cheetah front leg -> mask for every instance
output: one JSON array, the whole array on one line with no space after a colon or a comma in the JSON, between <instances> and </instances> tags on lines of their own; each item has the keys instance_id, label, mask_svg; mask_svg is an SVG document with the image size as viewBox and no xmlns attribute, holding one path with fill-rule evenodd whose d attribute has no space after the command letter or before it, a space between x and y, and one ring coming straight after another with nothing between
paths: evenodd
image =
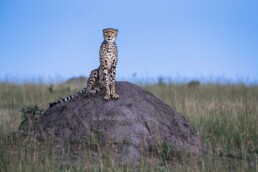
<instances>
[{"instance_id":1,"label":"cheetah front leg","mask_svg":"<svg viewBox=\"0 0 258 172\"><path fill-rule=\"evenodd\" d=\"M107 68L106 70L105 68L103 71L104 79L103 77L104 80L106 93L104 97L105 100L108 101L110 100L110 78L108 72Z\"/></svg>"},{"instance_id":2,"label":"cheetah front leg","mask_svg":"<svg viewBox=\"0 0 258 172\"><path fill-rule=\"evenodd\" d=\"M110 76L111 82L111 95L110 93L111 98L116 100L117 99L120 97L116 94L115 90L116 78L116 62L114 61L111 68L111 72Z\"/></svg>"}]
</instances>

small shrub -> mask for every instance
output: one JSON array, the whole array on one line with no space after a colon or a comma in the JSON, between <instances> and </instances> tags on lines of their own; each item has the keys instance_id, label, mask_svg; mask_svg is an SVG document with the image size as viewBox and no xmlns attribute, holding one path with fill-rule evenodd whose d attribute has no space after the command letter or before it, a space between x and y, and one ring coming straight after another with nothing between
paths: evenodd
<instances>
[{"instance_id":1,"label":"small shrub","mask_svg":"<svg viewBox=\"0 0 258 172\"><path fill-rule=\"evenodd\" d=\"M193 80L188 83L188 87L193 88L198 87L200 84L201 83L197 80Z\"/></svg>"},{"instance_id":2,"label":"small shrub","mask_svg":"<svg viewBox=\"0 0 258 172\"><path fill-rule=\"evenodd\" d=\"M43 111L43 110L39 108L39 107L35 105L36 106L29 106L24 108L23 107L21 111L22 115L22 120L26 119L32 116L39 115L41 115Z\"/></svg>"},{"instance_id":3,"label":"small shrub","mask_svg":"<svg viewBox=\"0 0 258 172\"><path fill-rule=\"evenodd\" d=\"M53 85L51 85L53 84L49 85L48 89L49 93L51 93L55 90L53 90Z\"/></svg>"},{"instance_id":4,"label":"small shrub","mask_svg":"<svg viewBox=\"0 0 258 172\"><path fill-rule=\"evenodd\" d=\"M30 129L32 128L31 119L39 116L43 113L43 110L39 108L39 107L35 105L36 106L30 106L23 108L22 108L21 112L22 114L21 119L22 117L22 121L19 127L19 130L23 132L26 129Z\"/></svg>"}]
</instances>

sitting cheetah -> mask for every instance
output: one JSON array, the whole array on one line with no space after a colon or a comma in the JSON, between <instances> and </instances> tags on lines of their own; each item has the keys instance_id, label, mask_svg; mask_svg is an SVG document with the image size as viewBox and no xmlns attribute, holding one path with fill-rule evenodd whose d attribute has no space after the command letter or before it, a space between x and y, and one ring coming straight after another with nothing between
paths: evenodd
<instances>
[{"instance_id":1,"label":"sitting cheetah","mask_svg":"<svg viewBox=\"0 0 258 172\"><path fill-rule=\"evenodd\" d=\"M101 89L101 88L105 88L105 93L104 100L109 101L107 100L114 99L118 99L119 97L116 93L115 89L116 75L116 67L118 60L118 52L117 47L115 41L117 36L118 30L116 29L110 28L106 28L108 29L103 29L103 32L104 40L101 45L99 53L100 57L100 66L96 69L92 70L90 76L89 76L86 88L85 88L81 90L77 93L75 94L59 100L50 104L49 106L50 108L55 105L59 103L67 101L73 98L79 94L81 94L85 92L88 93L95 93Z\"/></svg>"}]
</instances>

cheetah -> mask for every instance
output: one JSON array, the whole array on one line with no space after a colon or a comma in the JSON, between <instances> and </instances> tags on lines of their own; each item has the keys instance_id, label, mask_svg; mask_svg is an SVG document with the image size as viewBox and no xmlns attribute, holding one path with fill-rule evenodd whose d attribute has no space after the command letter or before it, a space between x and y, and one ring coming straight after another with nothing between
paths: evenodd
<instances>
[{"instance_id":1,"label":"cheetah","mask_svg":"<svg viewBox=\"0 0 258 172\"><path fill-rule=\"evenodd\" d=\"M100 57L100 66L96 69L92 70L88 79L87 86L75 94L59 100L55 102L49 104L50 108L59 103L69 101L69 100L74 98L75 97L79 94L88 93L96 93L101 90L99 89L105 88L105 93L104 100L108 102L111 98L116 100L120 97L116 94L115 88L116 80L116 68L118 61L118 52L116 42L115 42L117 37L118 31L118 29L108 28L105 29L103 29L103 33L104 39L100 47L99 55Z\"/></svg>"}]
</instances>

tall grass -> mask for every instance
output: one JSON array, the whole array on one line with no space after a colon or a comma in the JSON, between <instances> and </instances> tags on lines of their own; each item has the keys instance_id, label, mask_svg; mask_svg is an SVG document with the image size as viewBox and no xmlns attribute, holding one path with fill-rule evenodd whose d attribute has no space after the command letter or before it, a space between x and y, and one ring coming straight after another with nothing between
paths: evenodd
<instances>
[{"instance_id":1,"label":"tall grass","mask_svg":"<svg viewBox=\"0 0 258 172\"><path fill-rule=\"evenodd\" d=\"M192 84L166 84L160 83L156 85L143 85L144 89L148 90L182 114L188 119L195 129L203 142L207 146L208 154L197 157L182 156L175 164L171 158L163 159L161 155L160 161L145 163L144 157L139 168L143 171L164 171L168 170L172 167L177 171L258 171L258 86L233 85L205 84L206 85ZM34 144L30 145L30 149L25 149L25 145L19 137L15 136L10 136L7 140L3 138L15 131L21 122L21 109L27 106L33 105L37 105L42 109L46 109L49 103L61 97L64 97L72 93L76 87L68 84L55 85L31 84L16 85L8 83L1 83L0 89L0 171L81 171L85 170L96 171L114 171L118 170L128 171L133 170L133 167L122 167L114 165L111 160L104 156L105 149L98 150L103 156L97 158L89 154L87 163L78 165L70 164L63 164L62 161L56 161L56 154L48 146L44 152L43 157L35 158ZM64 159L69 163L69 150L62 153ZM78 85L77 88L83 87Z\"/></svg>"}]
</instances>

